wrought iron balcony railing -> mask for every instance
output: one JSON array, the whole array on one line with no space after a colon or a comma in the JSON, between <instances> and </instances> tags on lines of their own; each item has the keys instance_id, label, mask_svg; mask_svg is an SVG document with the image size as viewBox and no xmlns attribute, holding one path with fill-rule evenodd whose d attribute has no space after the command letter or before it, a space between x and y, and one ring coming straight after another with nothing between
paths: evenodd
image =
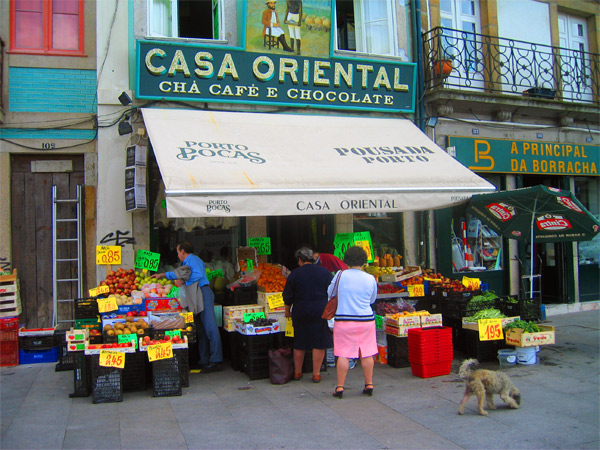
<instances>
[{"instance_id":1,"label":"wrought iron balcony railing","mask_svg":"<svg viewBox=\"0 0 600 450\"><path fill-rule=\"evenodd\" d=\"M480 34L448 28L438 27L423 34L426 89L439 86L506 94L513 94L575 102L600 103L600 55L593 53Z\"/></svg>"}]
</instances>

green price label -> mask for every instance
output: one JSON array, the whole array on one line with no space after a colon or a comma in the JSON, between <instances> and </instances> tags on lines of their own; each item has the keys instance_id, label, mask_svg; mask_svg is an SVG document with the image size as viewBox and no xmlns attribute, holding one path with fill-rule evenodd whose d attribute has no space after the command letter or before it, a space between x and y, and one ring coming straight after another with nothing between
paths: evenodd
<instances>
[{"instance_id":1,"label":"green price label","mask_svg":"<svg viewBox=\"0 0 600 450\"><path fill-rule=\"evenodd\" d=\"M122 335L117 335L117 341L120 345L120 343L125 343L132 342L135 348L137 349L138 343L137 339L138 335L136 334L124 334Z\"/></svg>"},{"instance_id":2,"label":"green price label","mask_svg":"<svg viewBox=\"0 0 600 450\"><path fill-rule=\"evenodd\" d=\"M380 329L379 330L383 329L383 316L377 315L375 315L376 329Z\"/></svg>"},{"instance_id":3,"label":"green price label","mask_svg":"<svg viewBox=\"0 0 600 450\"><path fill-rule=\"evenodd\" d=\"M171 298L179 298L179 287L173 286L172 287L170 291L169 290L168 297Z\"/></svg>"},{"instance_id":4,"label":"green price label","mask_svg":"<svg viewBox=\"0 0 600 450\"><path fill-rule=\"evenodd\" d=\"M257 255L271 255L271 242L270 237L252 237L254 238L249 238L248 243L248 247L253 247L257 249Z\"/></svg>"},{"instance_id":5,"label":"green price label","mask_svg":"<svg viewBox=\"0 0 600 450\"><path fill-rule=\"evenodd\" d=\"M247 264L247 270L248 272L252 272L254 269L253 260L249 258L249 259L246 260Z\"/></svg>"},{"instance_id":6,"label":"green price label","mask_svg":"<svg viewBox=\"0 0 600 450\"><path fill-rule=\"evenodd\" d=\"M223 273L221 269L216 269L218 270L207 272L207 278L209 281L217 277L223 277Z\"/></svg>"},{"instance_id":7,"label":"green price label","mask_svg":"<svg viewBox=\"0 0 600 450\"><path fill-rule=\"evenodd\" d=\"M244 316L244 322L247 323L254 319L263 318L265 318L265 313L263 312L258 312L254 313L245 313Z\"/></svg>"},{"instance_id":8,"label":"green price label","mask_svg":"<svg viewBox=\"0 0 600 450\"><path fill-rule=\"evenodd\" d=\"M174 336L182 337L181 336L181 330L165 330L165 336L170 336L171 338Z\"/></svg>"},{"instance_id":9,"label":"green price label","mask_svg":"<svg viewBox=\"0 0 600 450\"><path fill-rule=\"evenodd\" d=\"M158 270L160 259L160 253L151 252L146 250L137 250L134 266L135 269L142 269L154 271Z\"/></svg>"},{"instance_id":10,"label":"green price label","mask_svg":"<svg viewBox=\"0 0 600 450\"><path fill-rule=\"evenodd\" d=\"M339 233L335 235L334 244L334 255L340 259L343 260L346 250L354 244L354 233Z\"/></svg>"}]
</instances>

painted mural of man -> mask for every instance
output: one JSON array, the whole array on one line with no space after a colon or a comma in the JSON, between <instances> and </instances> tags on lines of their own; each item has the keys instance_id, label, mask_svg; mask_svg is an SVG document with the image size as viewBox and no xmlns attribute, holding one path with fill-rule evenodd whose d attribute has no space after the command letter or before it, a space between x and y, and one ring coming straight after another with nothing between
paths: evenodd
<instances>
[{"instance_id":1,"label":"painted mural of man","mask_svg":"<svg viewBox=\"0 0 600 450\"><path fill-rule=\"evenodd\" d=\"M298 56L301 54L301 31L302 9L302 0L287 0L287 7L285 19L285 23L288 25L290 37L290 42L292 50L296 47Z\"/></svg>"},{"instance_id":2,"label":"painted mural of man","mask_svg":"<svg viewBox=\"0 0 600 450\"><path fill-rule=\"evenodd\" d=\"M293 50L286 42L284 30L280 27L280 23L278 15L275 9L277 1L275 0L271 0L266 2L267 9L264 10L262 14L262 22L264 27L262 36L269 35L277 38L277 40L282 47L284 51L293 52Z\"/></svg>"}]
</instances>

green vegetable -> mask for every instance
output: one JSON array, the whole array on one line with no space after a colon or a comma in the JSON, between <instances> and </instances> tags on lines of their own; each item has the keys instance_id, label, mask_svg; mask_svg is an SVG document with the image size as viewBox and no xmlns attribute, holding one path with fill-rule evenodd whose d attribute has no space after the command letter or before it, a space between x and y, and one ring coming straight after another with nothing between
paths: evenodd
<instances>
[{"instance_id":1,"label":"green vegetable","mask_svg":"<svg viewBox=\"0 0 600 450\"><path fill-rule=\"evenodd\" d=\"M505 326L505 330L514 328L518 328L522 329L526 333L533 333L542 331L540 327L536 323L529 321L517 320L510 323Z\"/></svg>"},{"instance_id":2,"label":"green vegetable","mask_svg":"<svg viewBox=\"0 0 600 450\"><path fill-rule=\"evenodd\" d=\"M465 322L476 322L479 320L485 319L504 318L506 317L501 311L495 308L487 308L489 309L484 309L477 312L473 315L465 318Z\"/></svg>"},{"instance_id":3,"label":"green vegetable","mask_svg":"<svg viewBox=\"0 0 600 450\"><path fill-rule=\"evenodd\" d=\"M509 296L509 297L506 298L506 301L509 303L517 304L518 302L518 300Z\"/></svg>"}]
</instances>

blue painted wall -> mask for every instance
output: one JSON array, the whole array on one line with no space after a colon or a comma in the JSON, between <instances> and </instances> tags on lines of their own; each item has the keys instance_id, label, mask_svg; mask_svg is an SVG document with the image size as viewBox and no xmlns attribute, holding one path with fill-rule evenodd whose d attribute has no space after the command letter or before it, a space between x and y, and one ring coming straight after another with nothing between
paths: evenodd
<instances>
[{"instance_id":1,"label":"blue painted wall","mask_svg":"<svg viewBox=\"0 0 600 450\"><path fill-rule=\"evenodd\" d=\"M9 111L16 112L84 113L97 113L96 90L96 70L36 68L9 67Z\"/></svg>"}]
</instances>

